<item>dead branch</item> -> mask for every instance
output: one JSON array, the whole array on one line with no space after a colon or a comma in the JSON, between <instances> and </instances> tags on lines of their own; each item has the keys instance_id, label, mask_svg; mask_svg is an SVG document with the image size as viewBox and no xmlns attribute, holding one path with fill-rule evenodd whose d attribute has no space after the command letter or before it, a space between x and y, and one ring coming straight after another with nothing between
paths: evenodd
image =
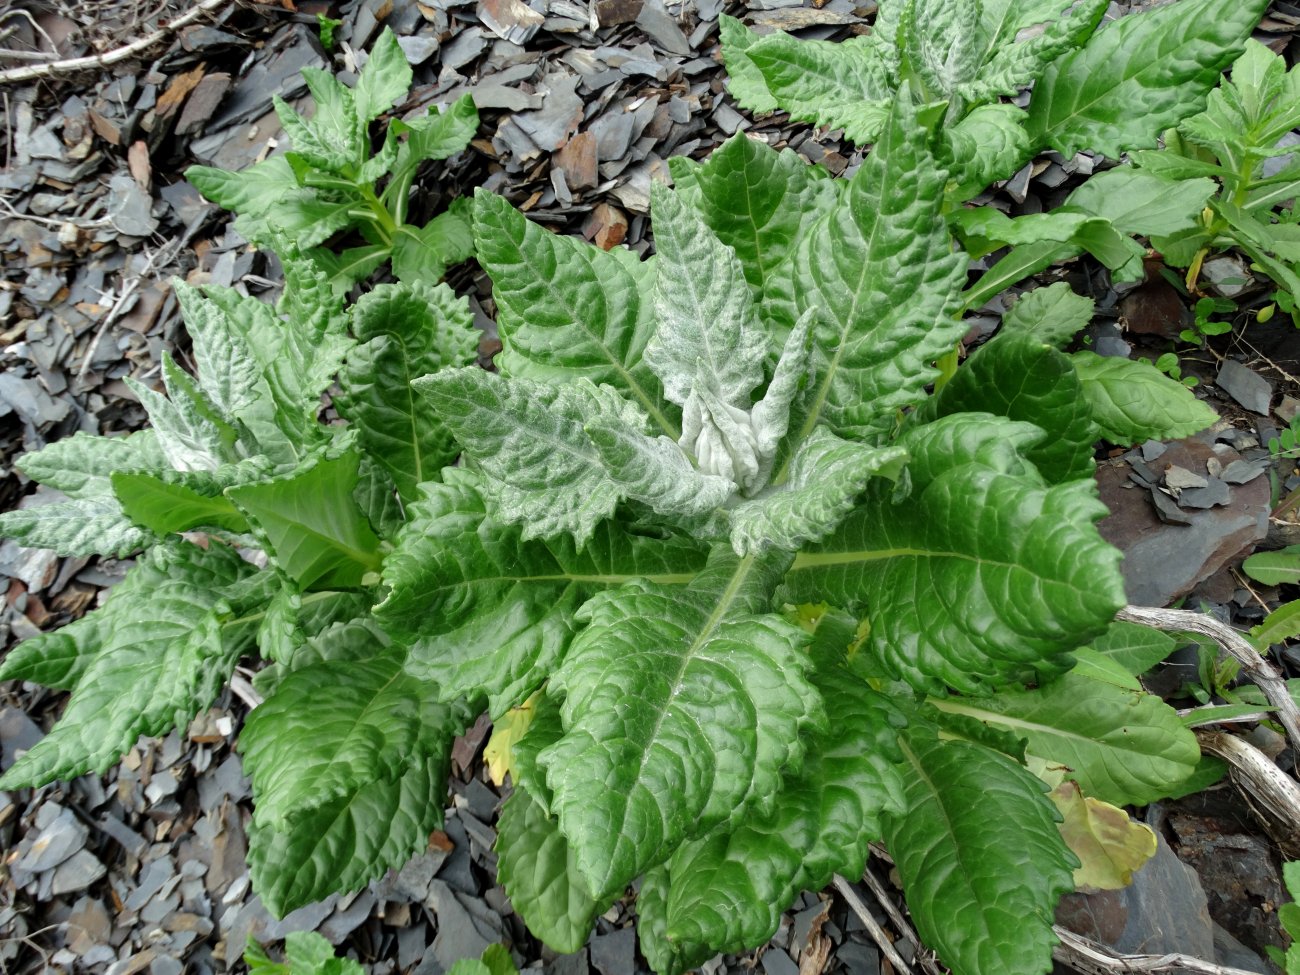
<instances>
[{"instance_id":1,"label":"dead branch","mask_svg":"<svg viewBox=\"0 0 1300 975\"><path fill-rule=\"evenodd\" d=\"M1223 966L1187 955L1176 953L1160 955L1140 955L1120 953L1057 925L1053 929L1062 942L1053 950L1054 957L1060 962L1088 975L1138 975L1142 973L1158 973L1178 970L1203 975L1259 975L1239 968Z\"/></svg>"},{"instance_id":2,"label":"dead branch","mask_svg":"<svg viewBox=\"0 0 1300 975\"><path fill-rule=\"evenodd\" d=\"M1293 750L1300 757L1300 709L1291 697L1285 681L1274 665L1262 656L1257 649L1238 632L1209 615L1193 611L1132 606L1126 606L1117 615L1117 619L1153 627L1160 630L1193 632L1211 639L1230 655L1241 663L1244 671L1257 683L1265 697L1276 710L1277 719L1283 726Z\"/></svg>"},{"instance_id":3,"label":"dead branch","mask_svg":"<svg viewBox=\"0 0 1300 975\"><path fill-rule=\"evenodd\" d=\"M17 83L75 73L80 71L102 69L137 55L204 16L227 4L231 0L202 0L199 4L184 14L149 34L114 50L96 55L50 62L0 71L0 84Z\"/></svg>"},{"instance_id":4,"label":"dead branch","mask_svg":"<svg viewBox=\"0 0 1300 975\"><path fill-rule=\"evenodd\" d=\"M1241 738L1223 732L1204 728L1196 730L1196 735L1203 750L1224 759L1230 766L1230 777L1242 794L1247 805L1288 859L1300 858L1300 785L1257 748Z\"/></svg>"},{"instance_id":5,"label":"dead branch","mask_svg":"<svg viewBox=\"0 0 1300 975\"><path fill-rule=\"evenodd\" d=\"M836 873L833 880L834 885L861 922L895 970L903 975L911 975L911 968L902 958L884 930L878 924L857 893L846 879Z\"/></svg>"}]
</instances>

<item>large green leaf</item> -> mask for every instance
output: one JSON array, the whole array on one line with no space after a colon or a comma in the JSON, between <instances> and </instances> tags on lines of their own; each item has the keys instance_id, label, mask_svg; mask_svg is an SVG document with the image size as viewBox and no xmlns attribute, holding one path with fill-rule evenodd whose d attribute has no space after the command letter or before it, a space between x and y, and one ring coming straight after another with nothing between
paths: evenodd
<instances>
[{"instance_id":1,"label":"large green leaf","mask_svg":"<svg viewBox=\"0 0 1300 975\"><path fill-rule=\"evenodd\" d=\"M251 520L280 567L303 588L347 588L359 586L365 573L379 569L379 541L353 497L358 477L358 455L350 450L334 458L323 458L282 476L261 482L229 488L227 494Z\"/></svg>"},{"instance_id":2,"label":"large green leaf","mask_svg":"<svg viewBox=\"0 0 1300 975\"><path fill-rule=\"evenodd\" d=\"M572 852L555 819L547 814L543 806L517 785L502 807L495 850L498 856L498 881L505 888L514 909L524 920L530 932L557 953L568 954L579 951L591 935L595 917L612 903L613 897L597 899L587 891L575 866Z\"/></svg>"},{"instance_id":3,"label":"large green leaf","mask_svg":"<svg viewBox=\"0 0 1300 975\"><path fill-rule=\"evenodd\" d=\"M982 61L983 47L990 42L987 36L981 37L981 3L952 3L947 0L911 0L905 9L899 35L903 56L922 84L929 97L936 100L951 97L954 92L972 80Z\"/></svg>"},{"instance_id":4,"label":"large green leaf","mask_svg":"<svg viewBox=\"0 0 1300 975\"><path fill-rule=\"evenodd\" d=\"M333 640L348 642L344 649L317 663L299 666L278 683L273 693L251 713L239 740L246 772L252 780L257 820L279 829L367 783L397 781L415 764L444 757L453 733L454 713L437 702L438 689L404 671L407 649L391 643L377 627L358 624L332 630Z\"/></svg>"},{"instance_id":5,"label":"large green leaf","mask_svg":"<svg viewBox=\"0 0 1300 975\"><path fill-rule=\"evenodd\" d=\"M655 334L646 347L645 360L662 382L666 397L684 407L697 383L703 383L729 406L749 409L752 390L763 381L769 342L756 321L753 299L738 256L717 238L694 210L660 183L652 190L652 211L658 257L653 295L658 324Z\"/></svg>"},{"instance_id":6,"label":"large green leaf","mask_svg":"<svg viewBox=\"0 0 1300 975\"><path fill-rule=\"evenodd\" d=\"M1135 280L1141 278L1144 249L1135 241L1120 233L1107 219L1073 208L1062 208L1046 213L1038 213L1012 218L991 207L979 207L956 211L950 215L950 223L960 235L966 248L975 256L982 256L1008 245L1019 246L1047 243L1066 248L1055 259L1085 250L1091 253L1123 280Z\"/></svg>"},{"instance_id":7,"label":"large green leaf","mask_svg":"<svg viewBox=\"0 0 1300 975\"><path fill-rule=\"evenodd\" d=\"M327 71L312 67L302 68L301 74L315 102L315 110L309 120L301 116L279 96L273 96L273 105L286 135L292 140L294 154L327 174L345 176L361 164L365 155L365 124L357 110L354 92Z\"/></svg>"},{"instance_id":8,"label":"large green leaf","mask_svg":"<svg viewBox=\"0 0 1300 975\"><path fill-rule=\"evenodd\" d=\"M401 497L407 501L415 498L417 484L432 479L441 468L453 462L459 450L429 403L411 388L412 380L445 367L472 364L479 334L472 328L472 315L465 300L456 298L445 285L414 284L380 285L360 299L353 308L353 331L360 343L351 350L339 379L343 394L335 400L342 415L354 423L361 448L391 476Z\"/></svg>"},{"instance_id":9,"label":"large green leaf","mask_svg":"<svg viewBox=\"0 0 1300 975\"><path fill-rule=\"evenodd\" d=\"M808 166L793 150L776 150L741 133L730 138L701 164L691 163L682 156L670 160L678 193L692 203L718 238L736 253L746 279L754 292L756 313L772 334L778 336L795 324L792 255L802 232L837 200L836 186L819 167Z\"/></svg>"},{"instance_id":10,"label":"large green leaf","mask_svg":"<svg viewBox=\"0 0 1300 975\"><path fill-rule=\"evenodd\" d=\"M160 537L201 527L219 528L235 533L248 532L246 517L222 493L223 485L218 479L202 472L184 473L168 471L160 475L138 472L120 472L112 474L112 486L124 512L133 521Z\"/></svg>"},{"instance_id":11,"label":"large green leaf","mask_svg":"<svg viewBox=\"0 0 1300 975\"><path fill-rule=\"evenodd\" d=\"M254 888L270 911L280 918L296 908L322 900L333 893L355 891L427 849L430 833L442 825L447 786L448 760L428 758L414 762L399 778L364 782L303 814L281 830L255 821L249 826L249 863Z\"/></svg>"},{"instance_id":12,"label":"large green leaf","mask_svg":"<svg viewBox=\"0 0 1300 975\"><path fill-rule=\"evenodd\" d=\"M572 534L580 544L590 537L597 523L610 516L623 494L606 471L600 453L583 428L591 423L638 431L644 430L645 418L612 388L581 381L560 385L494 375L474 367L444 370L416 381L413 388L431 401L440 419L489 478L484 486L495 502L494 515L504 523L522 525L524 539Z\"/></svg>"},{"instance_id":13,"label":"large green leaf","mask_svg":"<svg viewBox=\"0 0 1300 975\"><path fill-rule=\"evenodd\" d=\"M981 414L957 414L909 431L900 441L912 457L907 469L913 490L907 498L894 501L892 484L869 481L862 504L829 539L801 550L786 578L786 597L795 603L827 601L866 615L872 627L864 650L882 663L886 670L923 690L940 693L945 685L968 691L1060 672L1069 667L1069 651L1101 634L1124 600L1118 552L1103 541L1092 524L1106 513L1090 480L1048 486L1022 455L1044 437L1038 428Z\"/></svg>"},{"instance_id":14,"label":"large green leaf","mask_svg":"<svg viewBox=\"0 0 1300 975\"><path fill-rule=\"evenodd\" d=\"M241 418L271 407L271 394L245 328L241 328L239 320L219 304L206 300L198 290L177 281L174 286L186 325L193 341L195 360L202 387L216 409L225 417Z\"/></svg>"},{"instance_id":15,"label":"large green leaf","mask_svg":"<svg viewBox=\"0 0 1300 975\"><path fill-rule=\"evenodd\" d=\"M1017 333L1030 335L1044 343L1062 349L1091 321L1094 308L1093 300L1075 293L1067 282L1058 282L1047 286L1035 288L1022 294L1003 317L1001 331L1006 334Z\"/></svg>"},{"instance_id":16,"label":"large green leaf","mask_svg":"<svg viewBox=\"0 0 1300 975\"><path fill-rule=\"evenodd\" d=\"M1182 384L1164 375L1147 361L1099 356L1087 350L1071 354L1084 399L1103 435L1113 443L1130 444L1150 439L1174 439L1189 436L1217 422L1218 414Z\"/></svg>"},{"instance_id":17,"label":"large green leaf","mask_svg":"<svg viewBox=\"0 0 1300 975\"><path fill-rule=\"evenodd\" d=\"M500 197L480 190L476 195L474 229L479 260L493 279L493 295L499 310L498 324L504 348L497 361L505 375L547 381L585 378L596 384L609 384L629 394L664 432L675 440L679 432L674 411L664 401L658 380L641 358L653 331L649 290L651 268L628 251L617 249L607 252L574 239L557 236L532 223Z\"/></svg>"},{"instance_id":18,"label":"large green leaf","mask_svg":"<svg viewBox=\"0 0 1300 975\"><path fill-rule=\"evenodd\" d=\"M396 135L407 134L407 139L399 145L390 180L384 191L382 198L400 220L405 220L410 188L419 165L424 161L445 159L462 150L468 145L478 128L479 120L471 94L467 93L442 111L431 105L426 115L403 120L395 118L390 124L390 131Z\"/></svg>"},{"instance_id":19,"label":"large green leaf","mask_svg":"<svg viewBox=\"0 0 1300 975\"><path fill-rule=\"evenodd\" d=\"M1176 643L1172 636L1149 627L1117 620L1104 633L1090 644L1089 649L1121 667L1135 677L1140 676L1165 659L1175 650Z\"/></svg>"},{"instance_id":20,"label":"large green leaf","mask_svg":"<svg viewBox=\"0 0 1300 975\"><path fill-rule=\"evenodd\" d=\"M1226 6L1217 0L1182 0L1178 4L1159 7L1120 18L1099 30L1083 48L1065 55L1049 66L1035 86L1029 108L1029 127L1035 142L1070 156L1085 148L1117 159L1126 150L1154 147L1161 132L1203 108L1206 96L1259 22L1269 0L1246 0Z\"/></svg>"},{"instance_id":21,"label":"large green leaf","mask_svg":"<svg viewBox=\"0 0 1300 975\"><path fill-rule=\"evenodd\" d=\"M877 435L893 426L896 410L915 404L924 396L924 387L936 374L928 365L954 345L966 329L956 318L968 261L953 245L941 212L946 174L937 166L928 146L930 136L907 98L897 99L879 142L851 181L845 201L805 234L795 255L797 302L800 312L815 308L825 321L816 331L817 380L800 440L819 422L829 423L833 431L845 437Z\"/></svg>"},{"instance_id":22,"label":"large green leaf","mask_svg":"<svg viewBox=\"0 0 1300 975\"><path fill-rule=\"evenodd\" d=\"M814 682L825 702L829 731L812 735L801 773L785 777L776 810L768 817L750 816L731 827L725 825L680 847L666 865L650 873L644 883L658 887L657 895L639 902L642 947L648 957L668 954L674 962L659 969L666 975L699 965L717 952L739 952L764 943L775 933L782 913L802 889L822 889L836 873L860 877L867 857L869 842L880 837L882 814L903 812L903 782L894 764L900 757L896 740L903 718L887 699L837 666L817 673ZM658 937L663 943L648 947Z\"/></svg>"},{"instance_id":23,"label":"large green leaf","mask_svg":"<svg viewBox=\"0 0 1300 975\"><path fill-rule=\"evenodd\" d=\"M683 839L739 815L748 803L763 811L773 806L783 769L797 766L804 749L799 728L823 720L818 696L806 677L808 660L800 651L807 634L764 610L785 561L761 563L718 552L709 568L688 587L669 587L640 580L597 595L584 606L579 618L587 624L552 677L551 687L564 695L565 737L540 755L553 793L552 805L588 888L599 896L618 892L637 875L667 857Z\"/></svg>"},{"instance_id":24,"label":"large green leaf","mask_svg":"<svg viewBox=\"0 0 1300 975\"><path fill-rule=\"evenodd\" d=\"M1000 335L976 351L933 400L932 415L942 416L965 412L982 412L1039 425L1049 436L1024 452L1049 483L1061 483L1093 476L1092 446L1100 436L1070 357L1031 335L1014 330Z\"/></svg>"},{"instance_id":25,"label":"large green leaf","mask_svg":"<svg viewBox=\"0 0 1300 975\"><path fill-rule=\"evenodd\" d=\"M737 485L727 477L702 472L694 466L682 447L662 435L652 438L624 425L587 424L585 432L599 454L607 475L616 484L622 496L643 502L660 514L694 516L706 515L723 505L737 491Z\"/></svg>"},{"instance_id":26,"label":"large green leaf","mask_svg":"<svg viewBox=\"0 0 1300 975\"><path fill-rule=\"evenodd\" d=\"M925 944L935 948L944 964L960 975L1037 975L1050 969L1055 938L1051 928L1059 895L1073 889L1072 870L1075 863L1056 826L1057 815L1042 782L998 752L963 741L927 741L915 736L904 744L907 812L887 820L886 841L896 863L917 930Z\"/></svg>"},{"instance_id":27,"label":"large green leaf","mask_svg":"<svg viewBox=\"0 0 1300 975\"><path fill-rule=\"evenodd\" d=\"M116 499L110 495L76 499L60 503L44 504L0 513L0 537L10 538L27 547L50 549L63 556L88 556L96 554L122 558L152 542L156 536L132 522Z\"/></svg>"},{"instance_id":28,"label":"large green leaf","mask_svg":"<svg viewBox=\"0 0 1300 975\"><path fill-rule=\"evenodd\" d=\"M1013 105L997 103L977 107L955 124L945 129L942 159L958 186L957 199L964 200L977 195L993 182L1013 176L1033 153L1024 126L1025 112Z\"/></svg>"},{"instance_id":29,"label":"large green leaf","mask_svg":"<svg viewBox=\"0 0 1300 975\"><path fill-rule=\"evenodd\" d=\"M391 28L385 28L370 49L368 58L359 75L354 92L355 107L358 119L364 122L374 119L389 108L399 99L406 97L411 86L412 71L408 60Z\"/></svg>"},{"instance_id":30,"label":"large green leaf","mask_svg":"<svg viewBox=\"0 0 1300 975\"><path fill-rule=\"evenodd\" d=\"M1196 229L1203 210L1219 186L1209 178L1172 180L1138 168L1120 167L1094 175L1067 197L1066 204L1105 218L1122 233L1150 236L1179 234Z\"/></svg>"},{"instance_id":31,"label":"large green leaf","mask_svg":"<svg viewBox=\"0 0 1300 975\"><path fill-rule=\"evenodd\" d=\"M80 433L52 442L40 450L27 453L16 461L16 466L28 477L63 492L71 498L90 498L112 495L110 475L119 471L159 471L167 467L167 461L158 446L156 433L151 430L141 430L123 437L103 437Z\"/></svg>"},{"instance_id":32,"label":"large green leaf","mask_svg":"<svg viewBox=\"0 0 1300 975\"><path fill-rule=\"evenodd\" d=\"M113 590L92 634L100 642L92 660L86 663L61 719L50 733L20 758L0 780L0 789L14 789L105 770L143 735L157 735L186 722L210 703L228 678L243 645L222 633L222 621L234 612L222 591L253 570L232 549L214 544L206 551L186 542L158 545L136 564L125 581Z\"/></svg>"},{"instance_id":33,"label":"large green leaf","mask_svg":"<svg viewBox=\"0 0 1300 975\"><path fill-rule=\"evenodd\" d=\"M607 523L597 528L590 544L579 550L567 539L548 543L521 540L519 529L505 528L487 516L473 476L461 470L447 470L442 484L425 484L423 498L408 507L408 520L384 566L384 581L390 592L377 611L386 624L418 636L407 666L412 673L438 684L445 699L488 697L489 712L496 718L523 699L551 673L575 630L574 615L581 603L596 591L640 577L685 585L703 565L702 550L686 538L656 539L636 536Z\"/></svg>"},{"instance_id":34,"label":"large green leaf","mask_svg":"<svg viewBox=\"0 0 1300 975\"><path fill-rule=\"evenodd\" d=\"M92 610L86 615L54 631L40 633L25 639L13 646L0 661L0 680L26 680L62 690L72 690L93 661L105 637L104 625L111 622L112 611L105 606ZM126 579L117 588L127 585Z\"/></svg>"},{"instance_id":35,"label":"large green leaf","mask_svg":"<svg viewBox=\"0 0 1300 975\"><path fill-rule=\"evenodd\" d=\"M280 234L286 235L304 249L318 246L353 221L350 211L357 205L354 199L331 200L320 196L316 191L300 186L287 159L283 156L276 156L238 172L231 172L205 166L191 166L185 172L185 178L208 199L226 209L237 213L236 226L239 232L249 240L264 246L272 246Z\"/></svg>"},{"instance_id":36,"label":"large green leaf","mask_svg":"<svg viewBox=\"0 0 1300 975\"><path fill-rule=\"evenodd\" d=\"M172 469L180 471L213 471L224 462L235 459L230 448L235 438L235 432L194 380L180 369L168 353L162 352L161 368L166 396L128 377L124 382L144 407L157 438L158 446Z\"/></svg>"},{"instance_id":37,"label":"large green leaf","mask_svg":"<svg viewBox=\"0 0 1300 975\"><path fill-rule=\"evenodd\" d=\"M1066 776L1077 781L1086 794L1117 805L1145 805L1168 794L1172 787L1191 774L1201 753L1194 736L1184 727L1176 712L1154 695L1069 673L1030 691L1006 691L981 699L950 698L933 703L945 711L967 715L1001 726L1028 740L1028 753L1067 769Z\"/></svg>"},{"instance_id":38,"label":"large green leaf","mask_svg":"<svg viewBox=\"0 0 1300 975\"><path fill-rule=\"evenodd\" d=\"M814 40L802 41L780 31L757 40L744 50L742 55L755 66L776 103L794 119L845 130L846 139L863 146L874 141L886 120L893 87L885 65L873 43L866 38L859 37L836 43Z\"/></svg>"},{"instance_id":39,"label":"large green leaf","mask_svg":"<svg viewBox=\"0 0 1300 975\"><path fill-rule=\"evenodd\" d=\"M1028 5L998 0L982 4L984 19L988 20L991 14L999 15L996 35L986 30L980 40L986 52L977 75L971 82L959 88L959 93L972 102L983 102L999 96L1014 96L1034 81L1052 61L1082 44L1092 33L1108 8L1108 0L1086 0L1071 5L1065 0L1042 0ZM1014 43L1020 31L1032 27L1040 27L1023 41Z\"/></svg>"},{"instance_id":40,"label":"large green leaf","mask_svg":"<svg viewBox=\"0 0 1300 975\"><path fill-rule=\"evenodd\" d=\"M759 40L759 36L744 25L742 21L723 13L719 17L722 56L727 69L727 88L738 104L757 115L767 114L777 110L779 106L768 89L761 71L750 59L747 52L752 45Z\"/></svg>"}]
</instances>

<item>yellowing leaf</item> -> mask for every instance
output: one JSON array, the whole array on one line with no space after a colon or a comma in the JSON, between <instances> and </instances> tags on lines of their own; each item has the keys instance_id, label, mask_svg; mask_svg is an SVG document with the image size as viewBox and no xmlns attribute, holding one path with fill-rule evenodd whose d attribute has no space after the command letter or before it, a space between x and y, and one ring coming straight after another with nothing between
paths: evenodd
<instances>
[{"instance_id":1,"label":"yellowing leaf","mask_svg":"<svg viewBox=\"0 0 1300 975\"><path fill-rule=\"evenodd\" d=\"M1105 890L1121 889L1130 883L1135 872L1157 851L1156 835L1146 826L1133 820L1120 808L1093 798L1083 796L1076 783L1067 780L1049 794L1065 819L1058 825L1064 840L1082 863L1074 872L1075 887Z\"/></svg>"},{"instance_id":2,"label":"yellowing leaf","mask_svg":"<svg viewBox=\"0 0 1300 975\"><path fill-rule=\"evenodd\" d=\"M534 708L539 693L534 693L521 706L511 709L494 724L493 731L484 753L491 781L497 786L503 785L507 773L512 773L512 778L518 778L513 773L513 746L524 736L531 724L535 713Z\"/></svg>"}]
</instances>

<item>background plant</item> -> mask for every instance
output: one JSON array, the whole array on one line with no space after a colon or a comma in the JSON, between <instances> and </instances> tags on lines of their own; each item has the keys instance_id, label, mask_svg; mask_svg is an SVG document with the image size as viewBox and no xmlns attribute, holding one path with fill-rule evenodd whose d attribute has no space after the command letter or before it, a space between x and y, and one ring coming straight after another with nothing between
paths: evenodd
<instances>
[{"instance_id":1,"label":"background plant","mask_svg":"<svg viewBox=\"0 0 1300 975\"><path fill-rule=\"evenodd\" d=\"M1132 234L1172 237L1194 233L1217 184L1202 170L1174 186L1153 172L1122 168L1097 174L1069 195L1064 206L1046 213L1011 218L990 206L961 207L995 181L1010 177L1040 150L1051 148L1070 158L1083 148L1117 160L1125 153L1155 148L1162 131L1201 110L1224 69L1240 51L1268 5L1262 0L1224 6L1213 0L1190 0L1138 12L1099 27L1106 1L1013 3L998 0L882 0L871 34L844 42L801 41L780 32L758 37L734 19L723 17L723 50L735 99L755 113L783 109L794 118L843 129L850 140L865 145L876 138L893 92L906 85L923 101L943 101L946 121L938 154L949 173L946 214L972 257L1012 248L969 290L967 307L977 307L1003 289L1058 260L1088 251L1120 281L1141 280L1143 249ZM1026 109L1001 100L1033 86Z\"/></svg>"},{"instance_id":2,"label":"background plant","mask_svg":"<svg viewBox=\"0 0 1300 975\"><path fill-rule=\"evenodd\" d=\"M257 677L265 699L240 736L246 768L256 783L257 809L250 831L250 867L263 901L277 912L361 885L424 848L429 832L441 823L450 744L466 715L402 672L404 652L370 618L382 560L417 485L455 458L456 448L432 411L408 394L409 377L473 361L478 341L467 304L443 285L380 285L347 310L319 267L283 247L285 290L276 307L220 287L198 290L174 283L194 345L197 381L163 354L165 394L128 380L149 415L152 428L120 438L76 435L18 460L26 475L68 495L68 500L0 514L0 534L67 555L137 555L135 564L101 607L64 628L20 643L0 665L0 678L33 680L72 692L56 728L7 770L0 787L13 789L105 770L142 736L163 734L211 705L244 654L274 662ZM334 404L347 425L319 423L322 392L338 381Z\"/></svg>"},{"instance_id":3,"label":"background plant","mask_svg":"<svg viewBox=\"0 0 1300 975\"><path fill-rule=\"evenodd\" d=\"M401 281L433 283L441 279L447 267L467 259L473 251L465 210L456 203L421 227L408 224L410 193L417 170L424 161L444 159L466 148L478 127L478 115L468 94L441 113L432 107L424 117L390 122L380 149L372 154L370 123L408 93L413 73L392 30L384 29L352 89L321 69L305 68L301 71L316 104L315 114L308 120L277 96L274 105L293 150L237 172L192 165L185 177L212 201L239 214L234 227L250 241L273 248L279 234L289 238L328 271L335 285L345 290L391 260L394 275ZM337 252L319 246L348 229L360 233L366 243ZM323 37L328 20L320 21Z\"/></svg>"}]
</instances>

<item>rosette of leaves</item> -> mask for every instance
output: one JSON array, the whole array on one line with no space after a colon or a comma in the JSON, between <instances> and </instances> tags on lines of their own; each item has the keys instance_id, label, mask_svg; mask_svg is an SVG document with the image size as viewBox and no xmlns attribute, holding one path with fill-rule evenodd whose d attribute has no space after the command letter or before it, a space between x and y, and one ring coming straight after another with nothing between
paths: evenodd
<instances>
[{"instance_id":1,"label":"rosette of leaves","mask_svg":"<svg viewBox=\"0 0 1300 975\"><path fill-rule=\"evenodd\" d=\"M375 44L353 88L320 69L304 68L301 73L316 104L313 116L305 119L277 95L273 104L293 149L237 172L192 165L184 175L206 198L239 215L234 226L250 242L273 249L280 238L289 238L330 273L332 284L344 291L391 259L393 274L403 282L438 282L448 267L472 256L472 241L464 203L459 200L421 227L408 223L411 189L421 163L445 159L466 148L479 126L473 99L467 94L442 112L432 107L424 116L390 122L379 150L372 152L370 124L408 94L413 73L394 33L386 27ZM366 243L336 252L321 245L344 231L357 231Z\"/></svg>"},{"instance_id":2,"label":"rosette of leaves","mask_svg":"<svg viewBox=\"0 0 1300 975\"><path fill-rule=\"evenodd\" d=\"M1266 9L1268 0L1249 0L1226 7L1217 0L1182 0L1101 24L1108 0L1037 0L1028 4L1002 0L881 0L871 34L843 42L803 41L779 31L760 37L734 18L722 17L722 46L732 94L742 106L760 114L781 108L796 119L840 129L856 144L870 144L878 138L895 91L907 86L923 100L944 101L946 118L938 153L949 174L948 218L973 258L1012 247L970 292L967 307L978 307L999 291L1054 262L1088 251L1122 281L1142 280L1142 249L1133 234L1169 236L1193 232L1215 187L1207 171L1192 172L1176 190L1148 175L1127 170L1094 176L1054 211L1011 218L990 206L960 207L995 181L1008 179L1039 152L1051 148L1068 158L1085 149L1116 160L1129 151L1154 149L1162 132L1203 109L1222 71L1241 51ZM1030 101L1023 109L1003 99L1032 86Z\"/></svg>"},{"instance_id":3,"label":"rosette of leaves","mask_svg":"<svg viewBox=\"0 0 1300 975\"><path fill-rule=\"evenodd\" d=\"M1172 649L1167 637L1110 624L1123 599L1117 552L1100 538L1091 451L1103 428L1131 439L1187 433L1212 418L1183 388L1150 369L1158 396L1108 379L1107 367L1061 351L1091 310L1057 290L1025 300L1004 335L956 371L933 397L934 362L967 331L960 316L967 263L943 217L947 174L936 155L943 106L916 106L905 91L884 109L877 144L851 181L831 181L793 155L738 136L702 164L674 162L675 189L653 188L654 259L551 235L495 196L479 191L474 221L478 257L492 279L503 347L497 373L446 369L413 384L463 446L462 466L426 488L382 569L389 596L376 613L391 632L412 634L407 672L431 679L447 698L483 701L503 732L492 753L513 775L498 834L499 878L532 931L559 952L582 946L594 920L638 878L641 949L661 974L766 941L798 891L862 872L870 840L889 843L922 935L960 975L1046 972L1051 963L1053 909L1075 866L1037 768L1075 780L1084 794L1112 803L1145 802L1174 789L1196 767L1197 743L1172 710L1140 689L1135 676Z\"/></svg>"},{"instance_id":4,"label":"rosette of leaves","mask_svg":"<svg viewBox=\"0 0 1300 975\"><path fill-rule=\"evenodd\" d=\"M411 377L473 361L478 341L468 306L444 285L385 284L346 309L319 267L286 250L284 293L274 306L227 289L175 286L192 340L197 379L163 355L163 392L128 379L149 416L151 428L123 437L73 436L18 459L22 472L67 496L63 501L0 514L0 535L69 555L135 556L134 564L100 607L61 629L21 642L0 665L0 679L35 681L72 692L58 724L0 778L0 788L14 789L106 770L143 735L163 735L213 704L241 657L257 655L274 663L258 677L266 700L252 712L239 741L256 800L249 853L254 885L269 908L279 913L363 884L425 849L429 833L441 823L450 745L466 714L404 668L410 647L386 634L370 616L385 552L419 483L433 478L457 454L449 433L407 386ZM321 424L322 394L337 382L333 403L347 424Z\"/></svg>"}]
</instances>

